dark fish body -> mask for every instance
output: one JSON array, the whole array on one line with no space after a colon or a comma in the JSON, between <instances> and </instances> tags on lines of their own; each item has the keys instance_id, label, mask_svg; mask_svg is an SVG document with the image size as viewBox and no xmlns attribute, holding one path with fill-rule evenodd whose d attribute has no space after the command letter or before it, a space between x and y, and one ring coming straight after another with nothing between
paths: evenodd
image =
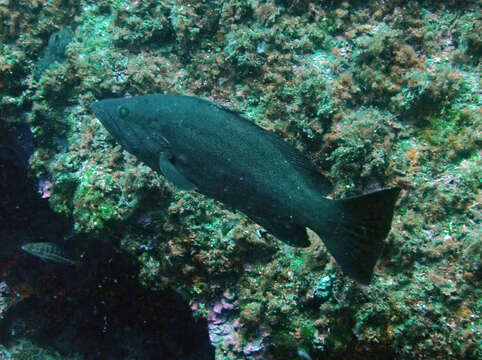
<instances>
[{"instance_id":1,"label":"dark fish body","mask_svg":"<svg viewBox=\"0 0 482 360\"><path fill-rule=\"evenodd\" d=\"M363 283L369 282L384 240L390 229L394 204L399 192L398 188L385 189L358 197L339 200L331 200L321 197L330 192L330 183L318 173L312 163L291 145L274 134L259 127L237 113L205 100L189 96L156 94L130 98L101 100L92 104L91 109L107 129L123 147L182 189L194 190L220 201L233 208L241 211L281 240L293 246L306 247L310 245L305 227L311 228L321 237L329 250L348 275Z\"/></svg>"},{"instance_id":2,"label":"dark fish body","mask_svg":"<svg viewBox=\"0 0 482 360\"><path fill-rule=\"evenodd\" d=\"M77 265L77 262L69 258L61 248L57 245L53 243L47 242L38 242L34 243L29 243L22 245L21 249L28 253L32 255L40 258L43 260L72 265Z\"/></svg>"}]
</instances>

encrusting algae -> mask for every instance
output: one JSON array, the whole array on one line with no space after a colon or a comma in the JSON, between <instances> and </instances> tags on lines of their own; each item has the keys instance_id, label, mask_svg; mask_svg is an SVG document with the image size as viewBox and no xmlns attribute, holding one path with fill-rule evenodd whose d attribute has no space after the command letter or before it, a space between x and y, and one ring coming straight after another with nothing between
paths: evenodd
<instances>
[{"instance_id":1,"label":"encrusting algae","mask_svg":"<svg viewBox=\"0 0 482 360\"><path fill-rule=\"evenodd\" d=\"M477 359L482 357L481 309L480 170L480 62L481 34L480 4L476 1L324 2L270 0L236 1L85 1L81 3L60 1L0 1L0 99L1 129L5 135L15 124L26 124L33 132L35 150L28 163L33 180L52 185L44 194L51 208L71 221L76 235L88 237L93 244L108 244L139 263L139 285L150 291L172 288L186 299L196 317L206 320L216 359L288 359L306 355L316 358ZM331 250L308 231L309 248L296 248L273 239L277 235L266 221L252 219L194 191L181 191L156 173L159 157L153 160L155 166L125 151L88 108L96 100L115 98L123 99L158 93L176 93L208 99L223 109L233 109L303 153L333 186L322 195L341 200L390 186L403 188L393 213L392 229L383 242L370 284L362 286L348 278L330 255ZM47 50L50 38L63 29L70 29L72 37L53 67L38 61ZM12 256L1 264L1 276L12 289L19 278L18 263L29 258ZM110 292L92 309L107 307L118 298ZM6 353L22 341L19 334L6 345ZM265 157L266 166L276 167L276 158ZM80 255L83 243L79 240L72 255ZM93 269L104 269L92 253ZM54 319L74 320L63 312ZM7 309L9 313L19 308L23 301ZM88 348L89 338L76 339ZM20 236L16 242L15 249L25 242ZM41 328L41 324L33 322L27 328ZM193 177L185 177L200 190Z\"/></svg>"}]
</instances>

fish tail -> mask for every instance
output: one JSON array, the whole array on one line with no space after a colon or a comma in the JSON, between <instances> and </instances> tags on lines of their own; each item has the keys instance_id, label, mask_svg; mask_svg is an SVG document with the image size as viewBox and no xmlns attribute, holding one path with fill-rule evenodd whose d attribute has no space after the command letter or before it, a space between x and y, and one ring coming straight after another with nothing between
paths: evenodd
<instances>
[{"instance_id":1,"label":"fish tail","mask_svg":"<svg viewBox=\"0 0 482 360\"><path fill-rule=\"evenodd\" d=\"M328 216L319 219L319 223L312 228L320 236L330 252L347 275L363 284L368 284L371 279L374 267L381 253L383 246L383 241L390 231L394 208L400 189L396 187L375 191L364 195L338 200L332 200L332 207L329 212Z\"/></svg>"}]
</instances>

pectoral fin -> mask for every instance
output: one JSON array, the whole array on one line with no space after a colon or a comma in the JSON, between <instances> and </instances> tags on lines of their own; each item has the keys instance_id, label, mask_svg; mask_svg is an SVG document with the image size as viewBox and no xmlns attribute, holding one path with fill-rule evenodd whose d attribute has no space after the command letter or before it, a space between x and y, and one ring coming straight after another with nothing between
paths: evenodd
<instances>
[{"instance_id":1,"label":"pectoral fin","mask_svg":"<svg viewBox=\"0 0 482 360\"><path fill-rule=\"evenodd\" d=\"M161 152L159 158L159 167L162 174L167 180L171 182L176 186L184 190L195 190L198 188L182 175L175 167L171 161L172 156L167 152Z\"/></svg>"}]
</instances>

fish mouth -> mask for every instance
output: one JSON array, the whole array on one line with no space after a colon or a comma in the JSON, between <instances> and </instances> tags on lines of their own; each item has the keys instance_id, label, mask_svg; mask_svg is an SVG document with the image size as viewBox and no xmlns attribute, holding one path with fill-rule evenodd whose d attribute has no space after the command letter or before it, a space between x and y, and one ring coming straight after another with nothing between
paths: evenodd
<instances>
[{"instance_id":1,"label":"fish mouth","mask_svg":"<svg viewBox=\"0 0 482 360\"><path fill-rule=\"evenodd\" d=\"M93 112L97 119L99 119L103 125L106 125L106 123L111 123L113 122L111 117L110 117L106 111L102 110L102 108L100 104L100 101L97 101L90 104L89 109Z\"/></svg>"},{"instance_id":2,"label":"fish mouth","mask_svg":"<svg viewBox=\"0 0 482 360\"><path fill-rule=\"evenodd\" d=\"M137 149L133 145L126 135L126 132L132 134L131 126L125 121L121 121L114 115L108 110L106 110L104 104L102 104L103 100L94 102L89 106L90 110L94 113L95 117L99 120L109 133L118 143L131 152L135 152Z\"/></svg>"},{"instance_id":3,"label":"fish mouth","mask_svg":"<svg viewBox=\"0 0 482 360\"><path fill-rule=\"evenodd\" d=\"M102 124L114 137L118 137L120 133L120 128L114 118L110 115L108 111L106 111L102 108L101 101L96 101L89 105L90 110L94 113L95 116Z\"/></svg>"}]
</instances>

